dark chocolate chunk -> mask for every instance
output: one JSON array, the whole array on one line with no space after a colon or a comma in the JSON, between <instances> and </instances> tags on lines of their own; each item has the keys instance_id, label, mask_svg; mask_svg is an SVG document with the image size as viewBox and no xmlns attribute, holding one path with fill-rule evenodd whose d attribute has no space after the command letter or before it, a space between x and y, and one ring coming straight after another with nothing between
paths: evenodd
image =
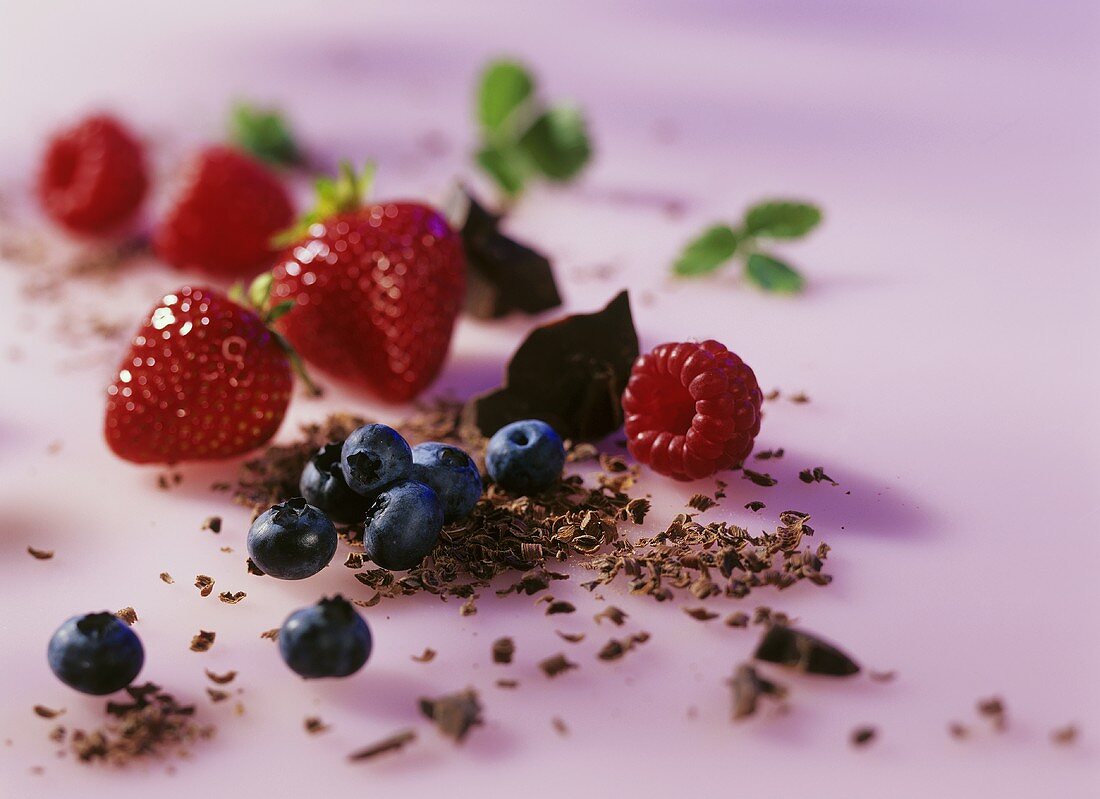
<instances>
[{"instance_id":1,"label":"dark chocolate chunk","mask_svg":"<svg viewBox=\"0 0 1100 799\"><path fill-rule=\"evenodd\" d=\"M763 637L754 654L756 659L786 666L808 673L835 676L851 676L861 671L859 665L847 654L835 646L811 634L778 624L770 627Z\"/></svg>"},{"instance_id":2,"label":"dark chocolate chunk","mask_svg":"<svg viewBox=\"0 0 1100 799\"><path fill-rule=\"evenodd\" d=\"M499 318L513 311L535 314L560 306L561 300L549 260L542 254L500 232L500 217L489 212L475 200L468 190L463 189L468 201L468 213L461 232L468 267L465 311L476 318Z\"/></svg>"},{"instance_id":3,"label":"dark chocolate chunk","mask_svg":"<svg viewBox=\"0 0 1100 799\"><path fill-rule=\"evenodd\" d=\"M732 692L732 703L731 716L733 720L739 720L753 715L757 709L758 702L763 696L779 700L786 698L787 692L786 687L760 676L751 664L740 664L733 675L728 681Z\"/></svg>"},{"instance_id":4,"label":"dark chocolate chunk","mask_svg":"<svg viewBox=\"0 0 1100 799\"><path fill-rule=\"evenodd\" d=\"M503 387L468 401L464 411L464 420L488 437L505 425L521 419L536 418L547 422L563 437L575 440L596 440L618 429L623 421L621 397L639 349L627 292L623 290L600 312L572 315L534 329L515 352L507 368Z\"/></svg>"},{"instance_id":5,"label":"dark chocolate chunk","mask_svg":"<svg viewBox=\"0 0 1100 799\"><path fill-rule=\"evenodd\" d=\"M470 729L483 723L481 716L482 708L476 691L472 689L462 691L434 699L420 698L419 704L422 714L434 722L438 730L443 734L460 743L464 740Z\"/></svg>"}]
</instances>

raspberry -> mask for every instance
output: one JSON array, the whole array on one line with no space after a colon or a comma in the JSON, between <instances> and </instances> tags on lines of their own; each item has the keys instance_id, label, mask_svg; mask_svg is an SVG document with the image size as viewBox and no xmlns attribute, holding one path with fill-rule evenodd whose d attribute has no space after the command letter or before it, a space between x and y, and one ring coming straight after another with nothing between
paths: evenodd
<instances>
[{"instance_id":1,"label":"raspberry","mask_svg":"<svg viewBox=\"0 0 1100 799\"><path fill-rule=\"evenodd\" d=\"M37 191L42 205L52 219L75 233L86 234L103 234L119 226L134 214L146 194L147 178L141 146L133 135L112 117L100 115L87 118L75 126L59 133L48 144L38 176Z\"/></svg>"},{"instance_id":2,"label":"raspberry","mask_svg":"<svg viewBox=\"0 0 1100 799\"><path fill-rule=\"evenodd\" d=\"M762 394L752 369L718 341L708 340L701 343L665 343L635 361L622 401L629 450L635 459L656 471L679 480L699 479L740 465L751 452L754 438L760 430Z\"/></svg>"}]
</instances>

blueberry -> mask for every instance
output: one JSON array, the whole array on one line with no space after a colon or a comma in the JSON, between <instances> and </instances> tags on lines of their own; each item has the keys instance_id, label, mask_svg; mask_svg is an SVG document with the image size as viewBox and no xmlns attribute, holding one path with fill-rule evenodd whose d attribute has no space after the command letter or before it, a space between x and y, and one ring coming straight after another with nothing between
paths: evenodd
<instances>
[{"instance_id":1,"label":"blueberry","mask_svg":"<svg viewBox=\"0 0 1100 799\"><path fill-rule=\"evenodd\" d=\"M344 477L351 488L362 495L372 497L387 485L406 479L411 475L412 467L411 448L402 436L392 428L382 424L369 424L354 431L344 442L341 455Z\"/></svg>"},{"instance_id":2,"label":"blueberry","mask_svg":"<svg viewBox=\"0 0 1100 799\"><path fill-rule=\"evenodd\" d=\"M140 672L144 662L144 650L139 638L127 624L108 611L71 617L63 623L53 635L48 646L48 660L51 670L62 682L83 693L98 695L110 694L129 685Z\"/></svg>"},{"instance_id":3,"label":"blueberry","mask_svg":"<svg viewBox=\"0 0 1100 799\"><path fill-rule=\"evenodd\" d=\"M366 553L377 565L390 570L406 570L417 566L431 551L437 542L443 523L443 508L435 492L427 484L411 480L396 484L380 493L367 512L363 540Z\"/></svg>"},{"instance_id":4,"label":"blueberry","mask_svg":"<svg viewBox=\"0 0 1100 799\"><path fill-rule=\"evenodd\" d=\"M247 546L251 559L264 573L280 579L296 580L314 575L328 564L336 552L338 540L335 528L324 513L301 498L295 498L274 506L262 514L253 523L247 535Z\"/></svg>"},{"instance_id":5,"label":"blueberry","mask_svg":"<svg viewBox=\"0 0 1100 799\"><path fill-rule=\"evenodd\" d=\"M307 502L325 512L331 520L345 524L359 523L371 501L351 489L346 483L341 464L341 452L342 442L334 442L325 445L310 458L303 470L299 484L301 495Z\"/></svg>"},{"instance_id":6,"label":"blueberry","mask_svg":"<svg viewBox=\"0 0 1100 799\"><path fill-rule=\"evenodd\" d=\"M412 449L413 465L413 478L428 485L435 491L443 507L445 523L449 523L466 517L473 509L482 493L482 479L477 466L467 453L457 447L437 442L420 443Z\"/></svg>"},{"instance_id":7,"label":"blueberry","mask_svg":"<svg viewBox=\"0 0 1100 799\"><path fill-rule=\"evenodd\" d=\"M559 480L565 460L565 453L562 439L547 423L537 420L523 420L506 425L497 431L489 441L486 454L486 465L492 480L510 492L523 495L536 494L548 488Z\"/></svg>"},{"instance_id":8,"label":"blueberry","mask_svg":"<svg viewBox=\"0 0 1100 799\"><path fill-rule=\"evenodd\" d=\"M324 598L315 605L295 611L284 622L279 632L278 643L281 656L291 669L304 678L345 677L357 672L368 660L372 647L372 636L367 623L345 599L337 595L331 598Z\"/></svg>"}]
</instances>

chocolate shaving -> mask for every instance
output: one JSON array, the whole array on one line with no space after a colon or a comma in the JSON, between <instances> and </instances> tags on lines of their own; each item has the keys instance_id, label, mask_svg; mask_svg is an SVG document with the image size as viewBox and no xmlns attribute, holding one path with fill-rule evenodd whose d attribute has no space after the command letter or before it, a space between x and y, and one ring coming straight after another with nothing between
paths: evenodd
<instances>
[{"instance_id":1,"label":"chocolate shaving","mask_svg":"<svg viewBox=\"0 0 1100 799\"><path fill-rule=\"evenodd\" d=\"M51 550L46 550L38 549L32 546L28 546L27 551L32 557L38 560L48 560L54 558L55 552Z\"/></svg>"},{"instance_id":2,"label":"chocolate shaving","mask_svg":"<svg viewBox=\"0 0 1100 799\"><path fill-rule=\"evenodd\" d=\"M265 576L265 573L257 566L253 560L249 557L246 561L246 570L248 574L256 576Z\"/></svg>"},{"instance_id":3,"label":"chocolate shaving","mask_svg":"<svg viewBox=\"0 0 1100 799\"><path fill-rule=\"evenodd\" d=\"M747 628L749 621L749 616L743 612L735 612L728 615L724 620L724 624L727 626L737 628Z\"/></svg>"},{"instance_id":4,"label":"chocolate shaving","mask_svg":"<svg viewBox=\"0 0 1100 799\"><path fill-rule=\"evenodd\" d=\"M569 735L569 729L566 723L559 717L553 717L551 720L551 724L556 732L563 737Z\"/></svg>"},{"instance_id":5,"label":"chocolate shaving","mask_svg":"<svg viewBox=\"0 0 1100 799\"><path fill-rule=\"evenodd\" d=\"M594 615L594 620L598 623L602 623L602 619L606 619L616 626L622 626L628 614L615 606L609 604L605 609Z\"/></svg>"},{"instance_id":6,"label":"chocolate shaving","mask_svg":"<svg viewBox=\"0 0 1100 799\"><path fill-rule=\"evenodd\" d=\"M1074 724L1068 725L1054 729L1051 733L1051 739L1055 744L1062 745L1068 745L1074 743L1079 736L1079 730Z\"/></svg>"},{"instance_id":7,"label":"chocolate shaving","mask_svg":"<svg viewBox=\"0 0 1100 799\"><path fill-rule=\"evenodd\" d=\"M700 493L696 493L688 500L687 505L692 508L700 512L704 512L718 505L717 501L706 495Z\"/></svg>"},{"instance_id":8,"label":"chocolate shaving","mask_svg":"<svg viewBox=\"0 0 1100 799\"><path fill-rule=\"evenodd\" d=\"M760 501L751 501L743 507L751 511L756 512L766 507L765 503Z\"/></svg>"},{"instance_id":9,"label":"chocolate shaving","mask_svg":"<svg viewBox=\"0 0 1100 799\"><path fill-rule=\"evenodd\" d=\"M564 600L551 600L548 604L545 615L567 614L576 612L576 607L571 603Z\"/></svg>"},{"instance_id":10,"label":"chocolate shaving","mask_svg":"<svg viewBox=\"0 0 1100 799\"><path fill-rule=\"evenodd\" d=\"M732 692L732 703L731 718L736 721L754 715L761 697L782 701L787 695L787 688L781 684L769 680L761 676L752 665L746 663L738 666L733 676L727 680Z\"/></svg>"},{"instance_id":11,"label":"chocolate shaving","mask_svg":"<svg viewBox=\"0 0 1100 799\"><path fill-rule=\"evenodd\" d=\"M531 418L543 419L564 437L577 441L598 439L617 430L623 424L621 397L633 363L640 352L626 291L619 293L602 311L589 314L576 314L534 329L516 351L507 367L504 386L467 402L463 419L488 437L510 422Z\"/></svg>"},{"instance_id":12,"label":"chocolate shaving","mask_svg":"<svg viewBox=\"0 0 1100 799\"><path fill-rule=\"evenodd\" d=\"M223 685L231 682L237 677L237 671L232 670L220 675L208 669L204 669L207 678L216 684Z\"/></svg>"},{"instance_id":13,"label":"chocolate shaving","mask_svg":"<svg viewBox=\"0 0 1100 799\"><path fill-rule=\"evenodd\" d=\"M46 719L52 719L63 714L66 710L62 709L52 709L43 705L35 705L33 709L35 714L40 717Z\"/></svg>"},{"instance_id":14,"label":"chocolate shaving","mask_svg":"<svg viewBox=\"0 0 1100 799\"><path fill-rule=\"evenodd\" d=\"M215 639L216 633L211 631L201 630L191 639L190 650L197 652L206 652L213 646Z\"/></svg>"},{"instance_id":15,"label":"chocolate shaving","mask_svg":"<svg viewBox=\"0 0 1100 799\"><path fill-rule=\"evenodd\" d=\"M246 593L242 591L232 592L226 591L219 594L219 600L224 603L229 604L237 604L246 597Z\"/></svg>"},{"instance_id":16,"label":"chocolate shaving","mask_svg":"<svg viewBox=\"0 0 1100 799\"><path fill-rule=\"evenodd\" d=\"M416 732L410 729L401 731L355 752L347 756L350 761L370 760L382 754L398 751L416 740Z\"/></svg>"},{"instance_id":17,"label":"chocolate shaving","mask_svg":"<svg viewBox=\"0 0 1100 799\"><path fill-rule=\"evenodd\" d=\"M274 641L278 641L279 632L279 628L272 628L261 633L260 636L261 638L268 639Z\"/></svg>"},{"instance_id":18,"label":"chocolate shaving","mask_svg":"<svg viewBox=\"0 0 1100 799\"><path fill-rule=\"evenodd\" d=\"M803 482L809 484L823 482L827 482L834 486L839 484L826 474L820 465L811 469L805 469L799 472L799 479Z\"/></svg>"},{"instance_id":19,"label":"chocolate shaving","mask_svg":"<svg viewBox=\"0 0 1100 799\"><path fill-rule=\"evenodd\" d=\"M195 587L199 589L200 596L207 597L212 593L215 581L207 575L200 574L196 576L194 583Z\"/></svg>"},{"instance_id":20,"label":"chocolate shaving","mask_svg":"<svg viewBox=\"0 0 1100 799\"><path fill-rule=\"evenodd\" d=\"M979 701L977 706L979 714L988 719L991 723L996 731L1001 732L1007 728L1007 714L1004 702L1000 697L992 697Z\"/></svg>"},{"instance_id":21,"label":"chocolate shaving","mask_svg":"<svg viewBox=\"0 0 1100 799\"><path fill-rule=\"evenodd\" d=\"M167 572L162 572L159 576L162 581L168 584L174 583L174 580L171 575Z\"/></svg>"},{"instance_id":22,"label":"chocolate shaving","mask_svg":"<svg viewBox=\"0 0 1100 799\"><path fill-rule=\"evenodd\" d=\"M421 698L418 703L422 714L434 722L438 730L444 735L459 743L463 741L472 727L481 725L483 721L481 715L482 708L476 691L469 689L433 699Z\"/></svg>"},{"instance_id":23,"label":"chocolate shaving","mask_svg":"<svg viewBox=\"0 0 1100 799\"><path fill-rule=\"evenodd\" d=\"M502 637L493 642L491 650L494 663L503 664L511 664L515 651L515 645L513 639L509 637Z\"/></svg>"},{"instance_id":24,"label":"chocolate shaving","mask_svg":"<svg viewBox=\"0 0 1100 799\"><path fill-rule=\"evenodd\" d=\"M685 614L698 621L709 621L717 617L719 614L700 607L693 608L683 608Z\"/></svg>"},{"instance_id":25,"label":"chocolate shaving","mask_svg":"<svg viewBox=\"0 0 1100 799\"><path fill-rule=\"evenodd\" d=\"M201 529L204 530L209 530L216 534L220 533L222 526L222 518L219 516L209 516L203 523Z\"/></svg>"},{"instance_id":26,"label":"chocolate shaving","mask_svg":"<svg viewBox=\"0 0 1100 799\"><path fill-rule=\"evenodd\" d=\"M636 498L629 501L621 513L624 519L630 521L636 525L641 525L651 508L651 503L648 499L642 498Z\"/></svg>"},{"instance_id":27,"label":"chocolate shaving","mask_svg":"<svg viewBox=\"0 0 1100 799\"><path fill-rule=\"evenodd\" d=\"M218 703L228 699L231 695L229 692L219 689L207 687L206 691L210 699L214 703Z\"/></svg>"},{"instance_id":28,"label":"chocolate shaving","mask_svg":"<svg viewBox=\"0 0 1100 799\"><path fill-rule=\"evenodd\" d=\"M559 630L555 630L555 633L562 639L570 643L578 643L584 640L586 634L582 633L567 633Z\"/></svg>"},{"instance_id":29,"label":"chocolate shaving","mask_svg":"<svg viewBox=\"0 0 1100 799\"><path fill-rule=\"evenodd\" d=\"M311 716L304 719L303 725L305 730L308 734L319 734L329 729L329 725L325 724L319 717Z\"/></svg>"},{"instance_id":30,"label":"chocolate shaving","mask_svg":"<svg viewBox=\"0 0 1100 799\"><path fill-rule=\"evenodd\" d=\"M876 728L869 726L861 726L853 730L850 736L850 741L853 746L857 747L865 747L874 741L877 736L877 732Z\"/></svg>"},{"instance_id":31,"label":"chocolate shaving","mask_svg":"<svg viewBox=\"0 0 1100 799\"><path fill-rule=\"evenodd\" d=\"M882 671L868 670L868 678L875 682L885 683L892 682L896 677L898 673L894 670Z\"/></svg>"},{"instance_id":32,"label":"chocolate shaving","mask_svg":"<svg viewBox=\"0 0 1100 799\"><path fill-rule=\"evenodd\" d=\"M131 626L138 621L138 615L133 607L128 606L118 610L115 614L116 616Z\"/></svg>"},{"instance_id":33,"label":"chocolate shaving","mask_svg":"<svg viewBox=\"0 0 1100 799\"><path fill-rule=\"evenodd\" d=\"M781 447L773 450L765 450L758 452L753 456L757 459L762 460L779 459L784 455L784 451Z\"/></svg>"},{"instance_id":34,"label":"chocolate shaving","mask_svg":"<svg viewBox=\"0 0 1100 799\"><path fill-rule=\"evenodd\" d=\"M796 394L789 397L789 399L792 403L801 404L810 403L810 398L804 392L800 392Z\"/></svg>"},{"instance_id":35,"label":"chocolate shaving","mask_svg":"<svg viewBox=\"0 0 1100 799\"><path fill-rule=\"evenodd\" d=\"M778 481L769 474L755 471L747 468L742 468L742 474L743 478L748 479L756 485L763 487L770 487L776 485Z\"/></svg>"},{"instance_id":36,"label":"chocolate shaving","mask_svg":"<svg viewBox=\"0 0 1100 799\"><path fill-rule=\"evenodd\" d=\"M597 653L597 658L606 661L612 661L620 658L638 645L646 643L651 636L646 632L642 632L623 639L610 639Z\"/></svg>"},{"instance_id":37,"label":"chocolate shaving","mask_svg":"<svg viewBox=\"0 0 1100 799\"><path fill-rule=\"evenodd\" d=\"M834 676L851 676L861 671L859 665L847 654L835 646L809 633L781 625L774 625L767 630L753 655L757 659L789 667L806 673Z\"/></svg>"},{"instance_id":38,"label":"chocolate shaving","mask_svg":"<svg viewBox=\"0 0 1100 799\"><path fill-rule=\"evenodd\" d=\"M498 318L514 311L535 314L560 306L561 301L549 260L542 254L502 234L499 229L500 217L490 213L464 188L468 206L466 219L461 232L467 263L466 313L481 319Z\"/></svg>"},{"instance_id":39,"label":"chocolate shaving","mask_svg":"<svg viewBox=\"0 0 1100 799\"><path fill-rule=\"evenodd\" d=\"M508 679L502 678L496 680L495 683L499 688L506 689L513 689L519 687L519 681L514 679Z\"/></svg>"},{"instance_id":40,"label":"chocolate shaving","mask_svg":"<svg viewBox=\"0 0 1100 799\"><path fill-rule=\"evenodd\" d=\"M411 659L420 663L427 663L432 661L436 656L437 652L430 648L425 648L421 655L415 655L411 656Z\"/></svg>"},{"instance_id":41,"label":"chocolate shaving","mask_svg":"<svg viewBox=\"0 0 1100 799\"><path fill-rule=\"evenodd\" d=\"M543 660L539 662L538 666L548 678L553 678L567 671L578 668L577 664L568 661L563 652Z\"/></svg>"}]
</instances>

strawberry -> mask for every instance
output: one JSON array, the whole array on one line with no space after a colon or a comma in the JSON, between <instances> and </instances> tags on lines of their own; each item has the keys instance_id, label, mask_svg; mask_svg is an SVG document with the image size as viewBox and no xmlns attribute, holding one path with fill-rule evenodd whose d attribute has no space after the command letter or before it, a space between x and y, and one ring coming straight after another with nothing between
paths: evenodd
<instances>
[{"instance_id":1,"label":"strawberry","mask_svg":"<svg viewBox=\"0 0 1100 799\"><path fill-rule=\"evenodd\" d=\"M100 115L85 119L75 126L57 134L49 142L38 174L37 189L40 202L52 219L75 233L93 235L108 233L122 225L134 215L146 193L148 183L142 148L135 136L113 117Z\"/></svg>"},{"instance_id":2,"label":"strawberry","mask_svg":"<svg viewBox=\"0 0 1100 799\"><path fill-rule=\"evenodd\" d=\"M271 237L291 224L294 213L288 193L278 177L259 162L232 148L217 146L202 151L190 164L186 171L185 185L156 231L154 243L157 254L164 260L180 269L192 269L217 277L231 279L248 278L269 265L275 252L271 245Z\"/></svg>"},{"instance_id":3,"label":"strawberry","mask_svg":"<svg viewBox=\"0 0 1100 799\"><path fill-rule=\"evenodd\" d=\"M110 448L121 458L138 463L166 463L227 458L253 450L273 437L285 414L291 394L294 355L267 325L290 305L257 312L210 288L186 286L163 297L140 325L107 393L105 436ZM249 295L263 308L264 283L258 280Z\"/></svg>"},{"instance_id":4,"label":"strawberry","mask_svg":"<svg viewBox=\"0 0 1100 799\"><path fill-rule=\"evenodd\" d=\"M294 309L280 320L280 329L303 358L332 374L368 388L387 401L401 402L417 396L437 375L445 359L465 288L465 263L461 239L438 210L417 202L387 202L362 206L360 196L371 172L359 177L345 164L339 179L318 181L318 206L287 239L291 244L274 266L272 296L276 302L294 301Z\"/></svg>"}]
</instances>

